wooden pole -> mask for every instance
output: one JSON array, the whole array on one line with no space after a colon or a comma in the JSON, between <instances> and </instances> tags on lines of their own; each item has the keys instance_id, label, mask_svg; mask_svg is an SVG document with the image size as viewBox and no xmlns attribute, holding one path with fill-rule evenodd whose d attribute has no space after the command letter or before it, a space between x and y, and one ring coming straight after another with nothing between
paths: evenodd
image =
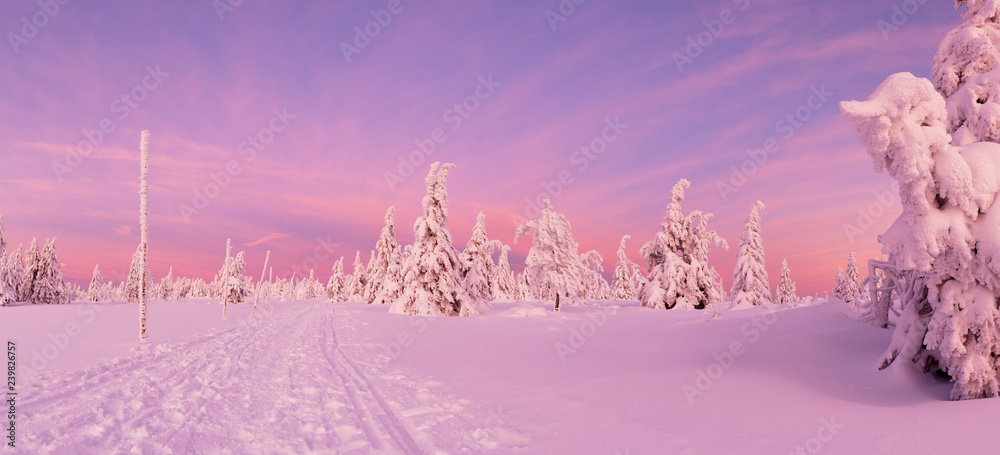
<instances>
[{"instance_id":1,"label":"wooden pole","mask_svg":"<svg viewBox=\"0 0 1000 455\"><path fill-rule=\"evenodd\" d=\"M140 307L140 342L148 341L146 330L147 277L148 263L148 185L148 149L150 132L146 130L141 131L140 148L140 238L141 262Z\"/></svg>"}]
</instances>

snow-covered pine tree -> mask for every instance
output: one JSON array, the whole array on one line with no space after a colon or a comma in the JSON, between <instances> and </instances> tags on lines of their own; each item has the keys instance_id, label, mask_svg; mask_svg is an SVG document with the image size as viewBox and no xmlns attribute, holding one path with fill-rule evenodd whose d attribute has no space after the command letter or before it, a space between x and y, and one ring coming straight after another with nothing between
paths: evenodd
<instances>
[{"instance_id":1,"label":"snow-covered pine tree","mask_svg":"<svg viewBox=\"0 0 1000 455\"><path fill-rule=\"evenodd\" d=\"M345 289L345 279L343 265L344 256L342 256L333 264L333 272L328 282L326 290L327 294L326 295L330 302L340 302L344 301L345 297L344 293Z\"/></svg>"},{"instance_id":2,"label":"snow-covered pine tree","mask_svg":"<svg viewBox=\"0 0 1000 455\"><path fill-rule=\"evenodd\" d=\"M17 250L8 258L7 263L9 271L7 285L9 289L13 290L14 300L23 302L22 297L23 276L25 272L25 268L23 258L23 244L19 244Z\"/></svg>"},{"instance_id":3,"label":"snow-covered pine tree","mask_svg":"<svg viewBox=\"0 0 1000 455\"><path fill-rule=\"evenodd\" d=\"M453 246L450 232L447 227L448 211L446 180L448 172L455 165L436 162L431 165L430 171L425 179L426 193L422 201L423 215L417 219L414 225L414 244L408 248L403 265L403 289L400 296L389 308L390 313L435 316L469 316L477 313L462 285L462 259Z\"/></svg>"},{"instance_id":4,"label":"snow-covered pine tree","mask_svg":"<svg viewBox=\"0 0 1000 455\"><path fill-rule=\"evenodd\" d=\"M395 234L395 224L393 216L395 210L394 206L390 206L385 214L383 227L376 245L377 255L373 263L369 265L371 271L368 275L368 285L366 289L366 303L388 304L394 302L399 296L401 292L402 275L402 253Z\"/></svg>"},{"instance_id":5,"label":"snow-covered pine tree","mask_svg":"<svg viewBox=\"0 0 1000 455\"><path fill-rule=\"evenodd\" d=\"M846 294L847 290L846 283L844 275L844 269L839 267L836 276L835 285L833 291L833 296L842 300L846 299Z\"/></svg>"},{"instance_id":6,"label":"snow-covered pine tree","mask_svg":"<svg viewBox=\"0 0 1000 455\"><path fill-rule=\"evenodd\" d=\"M315 277L314 269L310 269L309 276L305 279L301 280L296 286L296 300L307 300L318 296L323 295L322 287Z\"/></svg>"},{"instance_id":7,"label":"snow-covered pine tree","mask_svg":"<svg viewBox=\"0 0 1000 455\"><path fill-rule=\"evenodd\" d=\"M39 271L41 267L41 258L38 250L37 239L33 238L31 243L24 256L24 268L21 279L21 283L18 292L18 301L23 302L30 302L35 292L34 287L37 282Z\"/></svg>"},{"instance_id":8,"label":"snow-covered pine tree","mask_svg":"<svg viewBox=\"0 0 1000 455\"><path fill-rule=\"evenodd\" d=\"M139 246L134 253L127 278L125 284L122 298L129 303L138 303L140 299L141 286L142 280L142 267L141 246Z\"/></svg>"},{"instance_id":9,"label":"snow-covered pine tree","mask_svg":"<svg viewBox=\"0 0 1000 455\"><path fill-rule=\"evenodd\" d=\"M367 271L365 266L362 262L360 256L360 251L357 251L353 266L353 274L348 277L346 283L346 297L348 302L366 302L364 294L367 281L366 273Z\"/></svg>"},{"instance_id":10,"label":"snow-covered pine tree","mask_svg":"<svg viewBox=\"0 0 1000 455\"><path fill-rule=\"evenodd\" d=\"M224 295L224 300L231 304L236 304L243 303L251 294L251 288L250 279L246 274L246 268L244 252L240 251L234 258L231 258L228 270L228 277L225 282L226 295Z\"/></svg>"},{"instance_id":11,"label":"snow-covered pine tree","mask_svg":"<svg viewBox=\"0 0 1000 455\"><path fill-rule=\"evenodd\" d=\"M636 288L636 283L633 281L634 277L633 271L635 263L629 259L626 254L626 241L631 237L625 234L620 241L620 247L617 253L618 261L615 268L611 285L612 291L612 298L620 300L632 300L637 297Z\"/></svg>"},{"instance_id":12,"label":"snow-covered pine tree","mask_svg":"<svg viewBox=\"0 0 1000 455\"><path fill-rule=\"evenodd\" d=\"M462 253L462 258L465 265L465 288L477 311L490 308L490 303L493 299L493 279L495 266L493 262L492 257L496 244L488 239L485 228L485 216L484 212L479 212L471 238Z\"/></svg>"},{"instance_id":13,"label":"snow-covered pine tree","mask_svg":"<svg viewBox=\"0 0 1000 455\"><path fill-rule=\"evenodd\" d=\"M600 265L600 255L595 251L580 255L579 246L572 236L570 223L564 215L553 210L550 200L544 200L539 218L520 226L516 232L515 243L523 236L532 235L532 245L526 260L525 278L533 298L554 301L557 294L572 299L589 298L588 292L594 288L594 264Z\"/></svg>"},{"instance_id":14,"label":"snow-covered pine tree","mask_svg":"<svg viewBox=\"0 0 1000 455\"><path fill-rule=\"evenodd\" d=\"M862 293L861 291L861 280L860 275L855 257L854 252L851 252L848 261L844 276L844 295L843 300L848 303L855 305L860 305Z\"/></svg>"},{"instance_id":15,"label":"snow-covered pine tree","mask_svg":"<svg viewBox=\"0 0 1000 455\"><path fill-rule=\"evenodd\" d=\"M11 285L12 283L11 270L8 259L2 214L0 214L0 306L4 306L15 301L16 297L16 287Z\"/></svg>"},{"instance_id":16,"label":"snow-covered pine tree","mask_svg":"<svg viewBox=\"0 0 1000 455\"><path fill-rule=\"evenodd\" d=\"M34 304L62 304L69 303L71 294L61 272L63 265L59 260L55 246L56 238L47 241L39 257L38 270L32 289L32 294L28 301Z\"/></svg>"},{"instance_id":17,"label":"snow-covered pine tree","mask_svg":"<svg viewBox=\"0 0 1000 455\"><path fill-rule=\"evenodd\" d=\"M649 276L639 295L642 305L646 307L670 309L674 307L704 309L723 299L724 295L718 274L707 262L712 244L728 249L728 244L713 230L709 230L707 225L712 215L693 210L686 218L682 212L680 203L684 200L684 190L690 186L690 181L682 179L671 189L671 201L654 239L644 244L640 251L649 270Z\"/></svg>"},{"instance_id":18,"label":"snow-covered pine tree","mask_svg":"<svg viewBox=\"0 0 1000 455\"><path fill-rule=\"evenodd\" d=\"M99 271L99 266L95 264L95 268L93 272L92 279L89 285L87 295L87 301L92 302L97 302L102 300L103 279Z\"/></svg>"},{"instance_id":19,"label":"snow-covered pine tree","mask_svg":"<svg viewBox=\"0 0 1000 455\"><path fill-rule=\"evenodd\" d=\"M795 284L790 278L790 271L788 265L787 260L783 258L781 272L781 276L776 290L775 301L778 304L789 305L798 301Z\"/></svg>"},{"instance_id":20,"label":"snow-covered pine tree","mask_svg":"<svg viewBox=\"0 0 1000 455\"><path fill-rule=\"evenodd\" d=\"M926 371L947 373L954 383L951 399L967 399L1000 396L1000 311L996 305L1000 295L1000 275L995 264L1000 263L1000 245L995 234L1000 231L1000 185L994 176L1000 175L1000 164L993 158L1000 155L1000 145L988 141L959 146L948 133L949 113L945 101L929 81L904 72L890 75L865 102L841 102L843 117L858 131L878 173L885 170L899 185L902 213L886 232L877 237L888 259L869 262L869 275L880 268L886 275L883 286L873 290L872 320L887 324L886 318L875 314L891 310L898 314L893 335L881 364L881 369L900 358ZM997 2L960 2L973 9L996 8ZM982 41L976 49L986 48Z\"/></svg>"},{"instance_id":21,"label":"snow-covered pine tree","mask_svg":"<svg viewBox=\"0 0 1000 455\"><path fill-rule=\"evenodd\" d=\"M745 221L744 229L741 235L736 257L736 264L734 268L734 281L731 294L734 305L750 304L756 306L772 303L772 296L769 286L768 275L765 266L765 257L762 242L760 219L759 211L764 208L764 204L758 200L753 205L750 212Z\"/></svg>"},{"instance_id":22,"label":"snow-covered pine tree","mask_svg":"<svg viewBox=\"0 0 1000 455\"><path fill-rule=\"evenodd\" d=\"M168 269L168 273L161 281L158 289L157 298L162 301L172 301L176 299L174 285L174 281L172 275L172 266Z\"/></svg>"},{"instance_id":23,"label":"snow-covered pine tree","mask_svg":"<svg viewBox=\"0 0 1000 455\"><path fill-rule=\"evenodd\" d=\"M508 254L510 250L510 246L504 245L498 241L495 241L501 251L498 266L495 268L493 280L493 295L495 301L510 301L519 299L519 295L516 283L516 279L511 271L510 267Z\"/></svg>"},{"instance_id":24,"label":"snow-covered pine tree","mask_svg":"<svg viewBox=\"0 0 1000 455\"><path fill-rule=\"evenodd\" d=\"M964 145L983 141L1000 142L1000 20L1000 2L981 0L956 0L956 9L964 7L962 14L963 23L949 32L940 44L933 61L931 75L936 89L944 97L947 114L947 133L951 134L953 145Z\"/></svg>"}]
</instances>

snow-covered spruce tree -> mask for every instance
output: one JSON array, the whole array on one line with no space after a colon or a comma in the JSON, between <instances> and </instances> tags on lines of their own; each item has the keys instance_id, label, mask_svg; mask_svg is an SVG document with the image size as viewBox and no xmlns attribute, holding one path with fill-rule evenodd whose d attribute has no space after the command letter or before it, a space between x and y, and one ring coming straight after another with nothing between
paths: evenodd
<instances>
[{"instance_id":1,"label":"snow-covered spruce tree","mask_svg":"<svg viewBox=\"0 0 1000 455\"><path fill-rule=\"evenodd\" d=\"M594 287L594 262L600 263L600 255L595 251L586 252L583 256L579 252L579 246L572 236L570 223L564 215L553 210L550 200L545 199L538 219L530 221L516 229L515 243L523 236L532 235L532 245L526 259L526 268L523 273L529 294L535 299L554 301L557 294L572 299L579 299L595 297L589 293Z\"/></svg>"},{"instance_id":2,"label":"snow-covered spruce tree","mask_svg":"<svg viewBox=\"0 0 1000 455\"><path fill-rule=\"evenodd\" d=\"M34 304L63 304L70 302L71 294L61 272L63 265L59 260L55 245L56 238L51 238L45 245L39 257L38 271L32 289L32 294L28 301Z\"/></svg>"},{"instance_id":3,"label":"snow-covered spruce tree","mask_svg":"<svg viewBox=\"0 0 1000 455\"><path fill-rule=\"evenodd\" d=\"M468 295L475 303L478 308L490 308L489 302L493 300L493 280L495 267L492 257L496 244L488 239L485 228L485 216L484 212L479 212L472 235L461 255L464 263L465 288Z\"/></svg>"},{"instance_id":4,"label":"snow-covered spruce tree","mask_svg":"<svg viewBox=\"0 0 1000 455\"><path fill-rule=\"evenodd\" d=\"M855 305L860 305L862 296L861 287L861 279L854 253L851 251L848 261L847 267L844 273L843 290L843 300L848 303Z\"/></svg>"},{"instance_id":5,"label":"snow-covered spruce tree","mask_svg":"<svg viewBox=\"0 0 1000 455\"><path fill-rule=\"evenodd\" d=\"M170 267L166 276L161 281L158 288L157 298L162 301L172 301L176 299L174 281L172 275L172 267Z\"/></svg>"},{"instance_id":6,"label":"snow-covered spruce tree","mask_svg":"<svg viewBox=\"0 0 1000 455\"><path fill-rule=\"evenodd\" d=\"M463 261L453 245L450 232L446 225L448 218L448 207L446 183L447 174L454 164L434 162L425 180L427 192L422 201L423 213L414 224L415 239L404 260L403 267L403 289L401 295L390 307L390 313L435 316L467 316L477 314L477 309L462 285Z\"/></svg>"},{"instance_id":7,"label":"snow-covered spruce tree","mask_svg":"<svg viewBox=\"0 0 1000 455\"><path fill-rule=\"evenodd\" d=\"M877 172L887 171L898 184L903 213L879 239L886 261L869 261L869 271L881 269L887 275L881 288L869 281L874 313L898 312L893 337L881 363L882 369L900 358L916 363L926 371L944 371L954 382L951 399L965 399L1000 396L1000 266L1000 204L996 204L1000 188L999 145L986 141L955 147L948 133L948 114L945 101L929 81L904 72L889 76L866 101L841 102L843 117L858 131ZM996 1L974 5L996 5Z\"/></svg>"},{"instance_id":8,"label":"snow-covered spruce tree","mask_svg":"<svg viewBox=\"0 0 1000 455\"><path fill-rule=\"evenodd\" d=\"M89 285L86 299L90 302L97 302L102 300L103 294L102 296L103 279L99 271L99 266L95 264L95 268L93 272L92 279Z\"/></svg>"},{"instance_id":9,"label":"snow-covered spruce tree","mask_svg":"<svg viewBox=\"0 0 1000 455\"><path fill-rule=\"evenodd\" d=\"M20 302L30 302L35 292L34 287L37 282L39 271L41 267L41 258L38 250L37 239L33 238L31 243L24 256L24 268L21 277L20 285L18 288L18 296L17 300Z\"/></svg>"},{"instance_id":10,"label":"snow-covered spruce tree","mask_svg":"<svg viewBox=\"0 0 1000 455\"><path fill-rule=\"evenodd\" d=\"M835 280L835 285L832 293L834 297L844 300L846 296L846 283L843 268L838 268Z\"/></svg>"},{"instance_id":11,"label":"snow-covered spruce tree","mask_svg":"<svg viewBox=\"0 0 1000 455\"><path fill-rule=\"evenodd\" d=\"M790 278L790 271L788 265L787 260L783 258L781 272L781 276L776 290L775 303L785 305L789 305L798 301L798 297L796 294L796 288L795 284Z\"/></svg>"},{"instance_id":12,"label":"snow-covered spruce tree","mask_svg":"<svg viewBox=\"0 0 1000 455\"><path fill-rule=\"evenodd\" d=\"M251 289L250 278L246 274L246 266L244 256L244 252L240 251L235 257L231 258L228 270L228 276L223 280L224 300L231 304L236 304L244 302L251 294Z\"/></svg>"},{"instance_id":13,"label":"snow-covered spruce tree","mask_svg":"<svg viewBox=\"0 0 1000 455\"><path fill-rule=\"evenodd\" d=\"M612 298L620 300L632 300L637 297L636 288L633 271L636 264L627 257L626 252L626 241L631 237L625 234L620 241L620 247L617 253L618 261L615 268L611 285L612 291Z\"/></svg>"},{"instance_id":14,"label":"snow-covered spruce tree","mask_svg":"<svg viewBox=\"0 0 1000 455\"><path fill-rule=\"evenodd\" d=\"M508 253L511 249L509 245L504 245L498 241L494 241L501 251L498 264L494 271L493 281L492 279L493 287L492 294L495 301L511 301L519 299L519 295L515 278L513 273L510 268Z\"/></svg>"},{"instance_id":15,"label":"snow-covered spruce tree","mask_svg":"<svg viewBox=\"0 0 1000 455\"><path fill-rule=\"evenodd\" d=\"M365 301L368 303L387 304L394 302L399 296L401 292L402 276L402 253L395 234L395 224L393 216L395 210L394 206L390 206L385 215L383 228L376 246L377 255L369 266L371 270L368 276L368 282Z\"/></svg>"},{"instance_id":16,"label":"snow-covered spruce tree","mask_svg":"<svg viewBox=\"0 0 1000 455\"><path fill-rule=\"evenodd\" d=\"M640 250L649 271L649 277L638 296L644 307L670 309L676 307L702 309L722 300L724 296L718 273L707 264L712 244L728 249L728 244L713 230L709 230L707 225L712 215L693 210L686 218L681 211L681 203L684 199L684 190L690 186L690 181L682 179L672 188L671 199L659 231L652 240L643 245Z\"/></svg>"},{"instance_id":17,"label":"snow-covered spruce tree","mask_svg":"<svg viewBox=\"0 0 1000 455\"><path fill-rule=\"evenodd\" d=\"M142 267L141 246L136 249L133 256L128 275L125 283L123 299L130 303L139 303L142 279Z\"/></svg>"},{"instance_id":18,"label":"snow-covered spruce tree","mask_svg":"<svg viewBox=\"0 0 1000 455\"><path fill-rule=\"evenodd\" d=\"M1000 142L1000 2L992 0L955 0L956 9L964 8L962 15L963 23L949 32L940 44L933 61L931 75L937 91L944 97L947 114L947 133L952 134L952 145L964 145L983 141Z\"/></svg>"},{"instance_id":19,"label":"snow-covered spruce tree","mask_svg":"<svg viewBox=\"0 0 1000 455\"><path fill-rule=\"evenodd\" d=\"M750 212L745 221L744 229L741 235L736 257L736 264L734 268L734 281L731 294L734 305L749 304L754 306L772 303L772 296L769 286L768 275L765 266L765 257L762 242L760 219L759 211L764 208L764 204L758 200L753 205Z\"/></svg>"},{"instance_id":20,"label":"snow-covered spruce tree","mask_svg":"<svg viewBox=\"0 0 1000 455\"><path fill-rule=\"evenodd\" d=\"M326 295L330 302L342 302L345 298L345 279L343 267L343 255L334 263L332 271L333 271L326 288Z\"/></svg>"},{"instance_id":21,"label":"snow-covered spruce tree","mask_svg":"<svg viewBox=\"0 0 1000 455\"><path fill-rule=\"evenodd\" d=\"M296 300L307 300L324 294L322 287L319 282L315 277L314 269L310 269L309 276L296 284L295 292Z\"/></svg>"},{"instance_id":22,"label":"snow-covered spruce tree","mask_svg":"<svg viewBox=\"0 0 1000 455\"><path fill-rule=\"evenodd\" d=\"M353 266L353 274L347 277L345 294L348 302L365 302L365 287L367 283L366 268L362 262L360 256L360 251L357 251Z\"/></svg>"},{"instance_id":23,"label":"snow-covered spruce tree","mask_svg":"<svg viewBox=\"0 0 1000 455\"><path fill-rule=\"evenodd\" d=\"M4 306L15 301L16 297L16 288L11 277L12 271L8 260L6 242L3 223L2 214L0 214L0 306Z\"/></svg>"},{"instance_id":24,"label":"snow-covered spruce tree","mask_svg":"<svg viewBox=\"0 0 1000 455\"><path fill-rule=\"evenodd\" d=\"M8 259L6 263L9 270L7 277L7 287L13 291L14 301L21 301L23 276L25 272L25 268L23 258L23 244L19 244L17 249Z\"/></svg>"}]
</instances>

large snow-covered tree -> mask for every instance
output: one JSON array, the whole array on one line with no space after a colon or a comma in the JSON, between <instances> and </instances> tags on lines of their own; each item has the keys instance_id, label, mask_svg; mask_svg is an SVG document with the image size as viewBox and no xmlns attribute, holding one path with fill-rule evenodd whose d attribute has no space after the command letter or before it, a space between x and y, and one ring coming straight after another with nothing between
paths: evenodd
<instances>
[{"instance_id":1,"label":"large snow-covered tree","mask_svg":"<svg viewBox=\"0 0 1000 455\"><path fill-rule=\"evenodd\" d=\"M448 207L446 181L449 170L455 165L434 162L425 180L426 194L422 200L423 213L414 224L414 244L407 249L403 265L403 291L391 306L389 312L397 314L440 316L469 316L477 313L475 304L466 292L462 283L463 261L453 245L450 231L447 227Z\"/></svg>"},{"instance_id":2,"label":"large snow-covered tree","mask_svg":"<svg viewBox=\"0 0 1000 455\"><path fill-rule=\"evenodd\" d=\"M833 289L833 296L842 300L846 299L846 282L843 268L838 268L835 280L835 285Z\"/></svg>"},{"instance_id":3,"label":"large snow-covered tree","mask_svg":"<svg viewBox=\"0 0 1000 455\"><path fill-rule=\"evenodd\" d=\"M37 238L33 238L31 243L24 255L24 267L21 276L20 286L18 288L18 296L17 300L21 302L30 302L35 292L34 287L37 282L38 276L41 266L41 259L38 248L37 242Z\"/></svg>"},{"instance_id":4,"label":"large snow-covered tree","mask_svg":"<svg viewBox=\"0 0 1000 455\"><path fill-rule=\"evenodd\" d=\"M753 205L750 212L745 221L744 228L740 238L733 275L734 279L731 296L735 305L748 304L756 306L771 303L772 299L767 272L765 266L765 256L762 241L759 211L764 208L764 204L758 200Z\"/></svg>"},{"instance_id":5,"label":"large snow-covered tree","mask_svg":"<svg viewBox=\"0 0 1000 455\"><path fill-rule=\"evenodd\" d=\"M779 304L788 305L796 302L799 300L796 292L796 284L791 280L789 267L786 259L783 258L780 279L776 289L775 298L775 303Z\"/></svg>"},{"instance_id":6,"label":"large snow-covered tree","mask_svg":"<svg viewBox=\"0 0 1000 455\"><path fill-rule=\"evenodd\" d=\"M520 237L532 235L532 245L526 259L525 280L534 299L555 300L556 294L573 299L590 298L600 298L589 291L594 290L595 275L599 273L601 258L597 251L589 251L581 256L579 252L579 244L573 239L570 223L564 215L555 211L548 200L544 200L542 209L538 219L530 221L518 227L515 238L515 244Z\"/></svg>"},{"instance_id":7,"label":"large snow-covered tree","mask_svg":"<svg viewBox=\"0 0 1000 455\"><path fill-rule=\"evenodd\" d=\"M992 0L956 0L956 9L962 9L962 24L949 32L940 44L933 61L931 75L937 91L944 97L947 114L947 132L952 135L952 143L957 146L983 141L1000 142L1000 2Z\"/></svg>"},{"instance_id":8,"label":"large snow-covered tree","mask_svg":"<svg viewBox=\"0 0 1000 455\"><path fill-rule=\"evenodd\" d=\"M680 205L684 198L684 190L690 186L689 180L681 179L672 189L670 202L660 228L653 239L644 244L640 250L649 271L649 276L640 293L640 301L644 307L671 309L675 307L701 309L724 299L724 294L718 273L707 264L712 244L728 249L726 241L713 230L709 230L707 226L712 214L704 214L697 210L684 217Z\"/></svg>"},{"instance_id":9,"label":"large snow-covered tree","mask_svg":"<svg viewBox=\"0 0 1000 455\"><path fill-rule=\"evenodd\" d=\"M240 251L235 257L230 258L230 262L227 268L228 276L224 277L222 283L223 300L231 304L243 303L251 294L251 281L250 277L246 275L246 265L243 251Z\"/></svg>"},{"instance_id":10,"label":"large snow-covered tree","mask_svg":"<svg viewBox=\"0 0 1000 455\"><path fill-rule=\"evenodd\" d=\"M341 302L345 300L345 280L343 264L344 257L342 255L334 264L332 270L332 274L327 284L326 291L326 295L330 302Z\"/></svg>"},{"instance_id":11,"label":"large snow-covered tree","mask_svg":"<svg viewBox=\"0 0 1000 455\"><path fill-rule=\"evenodd\" d=\"M1000 188L1000 145L988 141L954 146L948 133L949 113L945 101L929 81L904 72L889 76L866 101L841 102L843 117L858 131L877 172L887 171L898 184L903 213L879 239L886 260L869 262L869 277L880 268L886 275L880 287L869 279L872 303L868 313L887 315L893 311L899 313L890 345L882 359L883 368L900 358L914 362L927 371L943 371L954 381L951 399L967 399L1000 395L1000 250L1000 204L996 204ZM984 8L997 2L967 2L966 6ZM887 325L887 316L878 316L878 323Z\"/></svg>"},{"instance_id":12,"label":"large snow-covered tree","mask_svg":"<svg viewBox=\"0 0 1000 455\"><path fill-rule=\"evenodd\" d=\"M627 257L626 250L626 241L630 239L630 235L624 235L620 242L620 247L617 252L617 256L618 260L614 271L611 286L612 298L622 300L631 300L637 298L637 287L634 271L636 264Z\"/></svg>"},{"instance_id":13,"label":"large snow-covered tree","mask_svg":"<svg viewBox=\"0 0 1000 455\"><path fill-rule=\"evenodd\" d=\"M395 235L395 224L393 216L395 208L391 205L385 214L383 227L376 248L377 255L369 266L371 270L368 274L368 284L366 290L366 299L367 303L389 304L395 301L400 295L402 288L402 252Z\"/></svg>"},{"instance_id":14,"label":"large snow-covered tree","mask_svg":"<svg viewBox=\"0 0 1000 455\"><path fill-rule=\"evenodd\" d=\"M471 237L461 255L464 263L465 271L465 288L469 296L478 308L490 308L489 302L493 300L493 292L495 267L492 257L496 244L488 239L485 227L485 216L484 212L479 212Z\"/></svg>"},{"instance_id":15,"label":"large snow-covered tree","mask_svg":"<svg viewBox=\"0 0 1000 455\"><path fill-rule=\"evenodd\" d=\"M15 301L22 301L22 295L23 276L25 272L25 268L23 258L23 244L19 244L15 252L10 255L6 263L8 270L6 278L8 279L7 284L8 289L12 290Z\"/></svg>"},{"instance_id":16,"label":"large snow-covered tree","mask_svg":"<svg viewBox=\"0 0 1000 455\"><path fill-rule=\"evenodd\" d=\"M493 280L493 292L494 300L506 301L519 299L520 295L517 286L516 279L510 267L508 254L510 250L510 246L501 244L498 240L496 242L501 251L497 267L495 268Z\"/></svg>"}]
</instances>

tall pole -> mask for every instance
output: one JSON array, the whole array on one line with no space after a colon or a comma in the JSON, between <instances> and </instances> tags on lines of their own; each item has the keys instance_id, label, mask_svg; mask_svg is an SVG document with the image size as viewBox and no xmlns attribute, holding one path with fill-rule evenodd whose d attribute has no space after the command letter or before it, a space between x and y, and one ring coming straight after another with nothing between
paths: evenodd
<instances>
[{"instance_id":1,"label":"tall pole","mask_svg":"<svg viewBox=\"0 0 1000 455\"><path fill-rule=\"evenodd\" d=\"M230 265L231 243L231 239L227 238L226 251L226 255L224 265L224 271L222 279L222 283L223 305L224 309L223 314L223 319L226 320L226 313L229 296L231 292L230 287L231 286L230 279Z\"/></svg>"},{"instance_id":2,"label":"tall pole","mask_svg":"<svg viewBox=\"0 0 1000 455\"><path fill-rule=\"evenodd\" d=\"M148 159L149 131L144 129L141 133L140 146L140 233L141 279L139 304L140 302L140 342L148 341L146 330L147 277L148 263L148 251L147 247L148 237Z\"/></svg>"}]
</instances>

